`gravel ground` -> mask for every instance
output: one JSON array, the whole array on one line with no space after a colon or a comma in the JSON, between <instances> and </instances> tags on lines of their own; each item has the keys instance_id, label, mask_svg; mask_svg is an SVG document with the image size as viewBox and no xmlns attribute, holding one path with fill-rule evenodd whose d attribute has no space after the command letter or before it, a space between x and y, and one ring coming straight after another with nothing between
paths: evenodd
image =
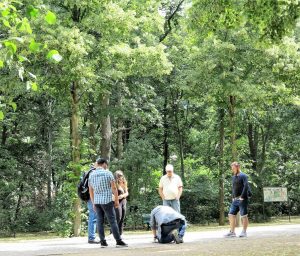
<instances>
[{"instance_id":1,"label":"gravel ground","mask_svg":"<svg viewBox=\"0 0 300 256\"><path fill-rule=\"evenodd\" d=\"M187 232L184 244L162 244L152 243L152 233L140 235L142 234L125 235L124 240L129 244L129 248L115 248L115 242L112 237L106 238L110 247L102 249L99 245L87 244L86 238L71 238L53 239L11 242L0 242L0 256L57 256L61 255L72 256L76 256L83 255L87 256L104 255L115 256L140 255L144 256L151 255L164 255L168 256L175 255L215 255L248 256L252 255L256 256L261 255L283 255L300 256L300 224L285 225L250 227L248 231L248 238L223 238L224 233L228 230L220 228L220 230L195 232Z\"/></svg>"}]
</instances>

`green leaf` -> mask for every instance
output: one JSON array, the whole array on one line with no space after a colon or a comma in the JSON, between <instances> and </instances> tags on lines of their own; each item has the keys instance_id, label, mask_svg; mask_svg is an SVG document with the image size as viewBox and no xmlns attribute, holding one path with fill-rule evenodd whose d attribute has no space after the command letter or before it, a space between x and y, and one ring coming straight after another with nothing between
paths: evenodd
<instances>
[{"instance_id":1,"label":"green leaf","mask_svg":"<svg viewBox=\"0 0 300 256\"><path fill-rule=\"evenodd\" d=\"M31 17L32 18L36 18L39 14L39 10L35 8L32 6L28 6L27 11L26 10L27 15Z\"/></svg>"},{"instance_id":2,"label":"green leaf","mask_svg":"<svg viewBox=\"0 0 300 256\"><path fill-rule=\"evenodd\" d=\"M4 67L4 63L1 59L0 61L0 68L3 68Z\"/></svg>"},{"instance_id":3,"label":"green leaf","mask_svg":"<svg viewBox=\"0 0 300 256\"><path fill-rule=\"evenodd\" d=\"M62 57L57 50L52 50L48 52L47 57L48 59L52 59L57 62L60 62L62 59Z\"/></svg>"},{"instance_id":4,"label":"green leaf","mask_svg":"<svg viewBox=\"0 0 300 256\"><path fill-rule=\"evenodd\" d=\"M12 106L10 107L12 107L15 112L17 108L17 104L15 102L11 102L8 104Z\"/></svg>"},{"instance_id":5,"label":"green leaf","mask_svg":"<svg viewBox=\"0 0 300 256\"><path fill-rule=\"evenodd\" d=\"M16 53L17 49L17 46L13 43L9 41L5 41L7 42L4 42L5 47L9 49L10 49L13 54Z\"/></svg>"},{"instance_id":6,"label":"green leaf","mask_svg":"<svg viewBox=\"0 0 300 256\"><path fill-rule=\"evenodd\" d=\"M41 50L41 48L42 44L40 43L36 43L34 39L32 39L29 46L30 51L34 53L35 52L37 52Z\"/></svg>"},{"instance_id":7,"label":"green leaf","mask_svg":"<svg viewBox=\"0 0 300 256\"><path fill-rule=\"evenodd\" d=\"M10 28L11 27L9 21L5 20L3 20L4 27L5 26Z\"/></svg>"},{"instance_id":8,"label":"green leaf","mask_svg":"<svg viewBox=\"0 0 300 256\"><path fill-rule=\"evenodd\" d=\"M27 61L30 62L29 59L21 55L18 55L18 60L21 62Z\"/></svg>"},{"instance_id":9,"label":"green leaf","mask_svg":"<svg viewBox=\"0 0 300 256\"><path fill-rule=\"evenodd\" d=\"M37 91L38 90L38 86L34 81L32 84L31 82L31 87L33 91Z\"/></svg>"},{"instance_id":10,"label":"green leaf","mask_svg":"<svg viewBox=\"0 0 300 256\"><path fill-rule=\"evenodd\" d=\"M9 9L7 9L9 8L5 9L1 12L2 16L3 17L7 17L10 13Z\"/></svg>"},{"instance_id":11,"label":"green leaf","mask_svg":"<svg viewBox=\"0 0 300 256\"><path fill-rule=\"evenodd\" d=\"M49 11L48 11L45 17L46 22L51 25L55 24L56 22L56 16L53 12Z\"/></svg>"},{"instance_id":12,"label":"green leaf","mask_svg":"<svg viewBox=\"0 0 300 256\"><path fill-rule=\"evenodd\" d=\"M21 19L23 20L16 25L18 26L16 26L19 31L29 33L27 34L32 34L32 30L28 20L27 18L23 18L25 19Z\"/></svg>"},{"instance_id":13,"label":"green leaf","mask_svg":"<svg viewBox=\"0 0 300 256\"><path fill-rule=\"evenodd\" d=\"M3 120L4 118L4 114L1 110L0 112L0 120Z\"/></svg>"}]
</instances>

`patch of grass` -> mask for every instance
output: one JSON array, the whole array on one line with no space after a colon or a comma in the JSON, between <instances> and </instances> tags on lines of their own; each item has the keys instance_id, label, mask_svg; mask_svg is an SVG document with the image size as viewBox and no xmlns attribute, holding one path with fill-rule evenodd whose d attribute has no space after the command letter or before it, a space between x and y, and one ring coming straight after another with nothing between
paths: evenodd
<instances>
[{"instance_id":1,"label":"patch of grass","mask_svg":"<svg viewBox=\"0 0 300 256\"><path fill-rule=\"evenodd\" d=\"M59 235L53 232L35 232L33 233L17 233L15 238L13 237L0 237L0 242L14 242L24 240L37 240L46 239L61 238Z\"/></svg>"}]
</instances>

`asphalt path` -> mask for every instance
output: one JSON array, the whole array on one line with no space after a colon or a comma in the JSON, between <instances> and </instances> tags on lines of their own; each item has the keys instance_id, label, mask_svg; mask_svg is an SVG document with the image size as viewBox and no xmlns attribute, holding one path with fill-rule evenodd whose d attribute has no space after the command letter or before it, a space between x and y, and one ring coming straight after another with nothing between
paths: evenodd
<instances>
[{"instance_id":1,"label":"asphalt path","mask_svg":"<svg viewBox=\"0 0 300 256\"><path fill-rule=\"evenodd\" d=\"M291 254L284 255L300 255L300 224L290 224L288 225L260 226L250 226L248 230L248 238L224 238L223 236L227 231L223 228L209 231L191 232L187 231L184 240L184 244L171 244L165 245L152 242L152 236L151 232L144 234L125 234L123 240L130 246L127 248L116 248L114 240L112 236L107 237L108 248L102 248L98 245L92 244L87 244L87 237L71 238L57 238L53 239L14 241L4 242L0 240L0 256L60 256L62 255L73 256L86 255L84 256L103 255L140 255L144 256L149 255L208 255L235 255L235 253L230 253L229 247L238 247L242 244L248 244L258 246L257 253L247 255L268 255L268 251L272 250L272 241L281 249L280 242L286 247L292 246ZM270 248L265 251L260 249L260 244L265 245L267 242ZM242 230L238 227L237 234ZM299 254L296 253L299 248Z\"/></svg>"}]
</instances>

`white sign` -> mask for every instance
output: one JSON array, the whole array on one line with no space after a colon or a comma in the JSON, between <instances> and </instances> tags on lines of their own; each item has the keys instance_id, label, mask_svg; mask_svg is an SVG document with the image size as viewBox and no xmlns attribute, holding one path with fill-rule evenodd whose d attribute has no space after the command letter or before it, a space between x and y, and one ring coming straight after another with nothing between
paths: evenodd
<instances>
[{"instance_id":1,"label":"white sign","mask_svg":"<svg viewBox=\"0 0 300 256\"><path fill-rule=\"evenodd\" d=\"M264 198L264 202L283 202L288 201L287 192L287 188L283 187L265 187L264 189L263 187Z\"/></svg>"}]
</instances>

